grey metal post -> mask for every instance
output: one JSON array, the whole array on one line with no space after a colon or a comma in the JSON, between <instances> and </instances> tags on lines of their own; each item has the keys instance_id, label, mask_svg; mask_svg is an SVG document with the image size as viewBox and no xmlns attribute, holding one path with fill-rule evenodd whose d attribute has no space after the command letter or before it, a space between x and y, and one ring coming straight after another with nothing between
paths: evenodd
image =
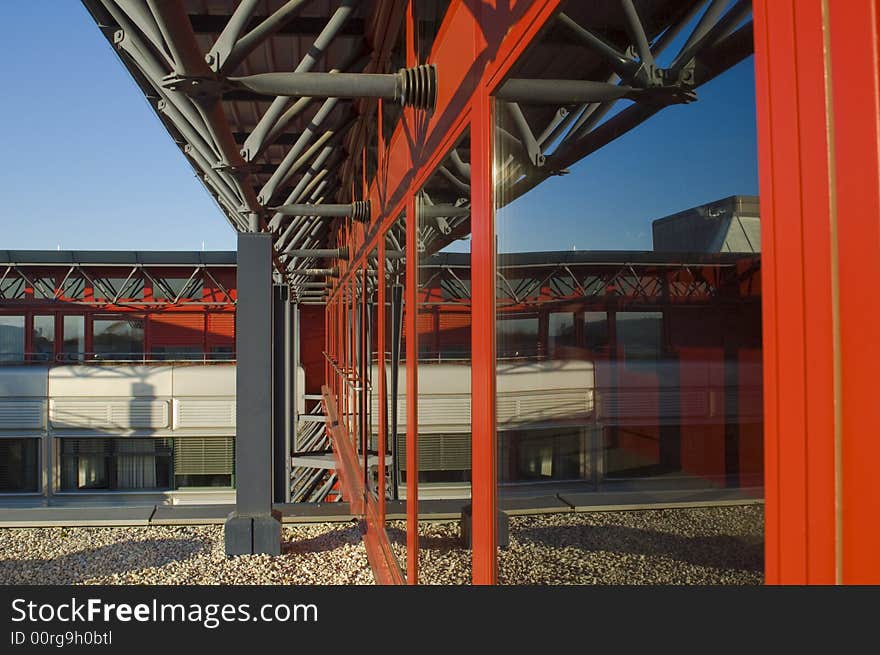
<instances>
[{"instance_id":1,"label":"grey metal post","mask_svg":"<svg viewBox=\"0 0 880 655\"><path fill-rule=\"evenodd\" d=\"M290 478L288 473L290 456L289 439L290 411L288 390L290 385L289 330L290 326L289 317L288 286L276 284L273 288L273 397L274 401L273 440L273 476L274 502L283 503L289 497L290 485Z\"/></svg>"},{"instance_id":2,"label":"grey metal post","mask_svg":"<svg viewBox=\"0 0 880 655\"><path fill-rule=\"evenodd\" d=\"M273 408L272 377L272 236L267 233L238 233L237 279L238 301L236 314L237 386L236 473L236 508L227 519L224 530L226 555L261 554L279 555L281 548L281 531L280 514L272 511Z\"/></svg>"},{"instance_id":3,"label":"grey metal post","mask_svg":"<svg viewBox=\"0 0 880 655\"><path fill-rule=\"evenodd\" d=\"M288 333L290 338L289 354L291 365L291 379L289 387L288 401L290 405L290 429L288 435L290 445L289 452L298 452L297 435L297 429L299 412L297 400L299 393L305 393L305 389L300 390L298 386L298 376L300 357L300 343L299 308L297 304L288 303L290 315L290 328ZM288 498L286 502L290 501L288 489Z\"/></svg>"}]
</instances>

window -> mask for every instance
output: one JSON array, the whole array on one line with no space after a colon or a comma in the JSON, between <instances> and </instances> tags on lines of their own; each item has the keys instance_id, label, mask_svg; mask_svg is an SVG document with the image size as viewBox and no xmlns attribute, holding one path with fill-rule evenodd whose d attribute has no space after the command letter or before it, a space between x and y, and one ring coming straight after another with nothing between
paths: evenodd
<instances>
[{"instance_id":1,"label":"window","mask_svg":"<svg viewBox=\"0 0 880 655\"><path fill-rule=\"evenodd\" d=\"M152 358L156 360L181 360L185 361L202 360L204 356L203 348L199 345L169 345L167 346L153 346L151 349Z\"/></svg>"},{"instance_id":2,"label":"window","mask_svg":"<svg viewBox=\"0 0 880 655\"><path fill-rule=\"evenodd\" d=\"M39 454L40 438L2 438L0 442L0 493L17 492L39 492Z\"/></svg>"},{"instance_id":3,"label":"window","mask_svg":"<svg viewBox=\"0 0 880 655\"><path fill-rule=\"evenodd\" d=\"M25 315L0 315L0 362L17 362L24 360L25 344Z\"/></svg>"},{"instance_id":4,"label":"window","mask_svg":"<svg viewBox=\"0 0 880 655\"><path fill-rule=\"evenodd\" d=\"M65 359L81 359L85 349L85 317L82 315L68 315L63 317L63 330L62 353Z\"/></svg>"},{"instance_id":5,"label":"window","mask_svg":"<svg viewBox=\"0 0 880 655\"><path fill-rule=\"evenodd\" d=\"M173 440L144 438L63 438L58 440L60 444L61 491L87 490L130 490L165 489L170 488Z\"/></svg>"},{"instance_id":6,"label":"window","mask_svg":"<svg viewBox=\"0 0 880 655\"><path fill-rule=\"evenodd\" d=\"M142 357L144 350L144 319L140 317L122 318L101 317L93 319L93 352L102 359L138 359Z\"/></svg>"},{"instance_id":7,"label":"window","mask_svg":"<svg viewBox=\"0 0 880 655\"><path fill-rule=\"evenodd\" d=\"M55 346L55 315L35 315L33 319L32 342L32 350L36 357L41 360L51 360L54 358Z\"/></svg>"},{"instance_id":8,"label":"window","mask_svg":"<svg viewBox=\"0 0 880 655\"><path fill-rule=\"evenodd\" d=\"M585 347L594 353L607 353L609 344L608 333L607 312L584 312L584 321Z\"/></svg>"},{"instance_id":9,"label":"window","mask_svg":"<svg viewBox=\"0 0 880 655\"><path fill-rule=\"evenodd\" d=\"M231 346L211 346L210 351L212 360L234 360L234 348Z\"/></svg>"},{"instance_id":10,"label":"window","mask_svg":"<svg viewBox=\"0 0 880 655\"><path fill-rule=\"evenodd\" d=\"M617 339L621 353L625 360L656 360L662 355L662 326L663 314L659 312L617 312L616 317L616 325Z\"/></svg>"},{"instance_id":11,"label":"window","mask_svg":"<svg viewBox=\"0 0 880 655\"><path fill-rule=\"evenodd\" d=\"M538 353L539 329L538 317L511 317L501 316L497 322L498 340L504 347L498 351L498 357L527 357L534 356Z\"/></svg>"},{"instance_id":12,"label":"window","mask_svg":"<svg viewBox=\"0 0 880 655\"><path fill-rule=\"evenodd\" d=\"M103 300L107 302L111 302L117 299L143 299L144 280L136 276L128 278L100 278L95 280L94 296L96 300Z\"/></svg>"},{"instance_id":13,"label":"window","mask_svg":"<svg viewBox=\"0 0 880 655\"><path fill-rule=\"evenodd\" d=\"M555 355L559 349L570 347L576 345L576 339L574 314L570 312L554 312L549 314L548 333L548 343L549 353L551 357Z\"/></svg>"},{"instance_id":14,"label":"window","mask_svg":"<svg viewBox=\"0 0 880 655\"><path fill-rule=\"evenodd\" d=\"M24 278L19 277L7 277L0 280L0 298L11 299L24 299L26 286Z\"/></svg>"},{"instance_id":15,"label":"window","mask_svg":"<svg viewBox=\"0 0 880 655\"><path fill-rule=\"evenodd\" d=\"M203 297L203 283L201 275L197 275L193 277L181 278L157 278L157 284L153 289L153 298L173 301L178 298L182 299L201 300Z\"/></svg>"},{"instance_id":16,"label":"window","mask_svg":"<svg viewBox=\"0 0 880 655\"><path fill-rule=\"evenodd\" d=\"M84 278L71 276L65 279L62 285L61 297L69 299L81 300L84 298L85 282Z\"/></svg>"},{"instance_id":17,"label":"window","mask_svg":"<svg viewBox=\"0 0 880 655\"><path fill-rule=\"evenodd\" d=\"M176 488L197 487L231 487L233 483L234 463L234 439L230 437L187 437L174 440L174 475Z\"/></svg>"}]
</instances>

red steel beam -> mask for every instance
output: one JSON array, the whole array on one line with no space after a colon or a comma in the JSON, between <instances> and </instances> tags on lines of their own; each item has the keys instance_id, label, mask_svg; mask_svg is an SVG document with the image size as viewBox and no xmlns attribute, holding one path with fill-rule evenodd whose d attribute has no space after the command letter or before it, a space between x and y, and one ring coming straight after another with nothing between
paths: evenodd
<instances>
[{"instance_id":1,"label":"red steel beam","mask_svg":"<svg viewBox=\"0 0 880 655\"><path fill-rule=\"evenodd\" d=\"M399 585L405 582L392 550L384 526L380 521L377 499L366 487L362 474L359 460L348 430L340 423L336 398L329 386L325 385L321 389L336 466L344 501L350 502L351 514L365 518L366 528L363 537L369 561L377 583L384 585Z\"/></svg>"}]
</instances>

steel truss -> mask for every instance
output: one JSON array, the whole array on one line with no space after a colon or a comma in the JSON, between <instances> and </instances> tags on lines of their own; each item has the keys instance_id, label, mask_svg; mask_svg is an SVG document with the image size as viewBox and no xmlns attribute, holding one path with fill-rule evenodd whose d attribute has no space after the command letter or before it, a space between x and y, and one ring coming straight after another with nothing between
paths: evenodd
<instances>
[{"instance_id":1,"label":"steel truss","mask_svg":"<svg viewBox=\"0 0 880 655\"><path fill-rule=\"evenodd\" d=\"M607 261L591 261L588 253L565 252L561 253L547 253L546 261L520 264L500 262L498 266L496 280L496 297L499 310L573 301L618 299L633 302L677 302L700 303L726 298L756 297L759 292L760 258L746 255L722 255L689 261L648 261L651 257L659 259L655 253L641 253L641 257L627 260L624 252L617 262L609 259L610 252L600 253ZM420 265L419 306L471 305L471 272L468 255L445 254L438 257L446 261L430 262Z\"/></svg>"},{"instance_id":2,"label":"steel truss","mask_svg":"<svg viewBox=\"0 0 880 655\"><path fill-rule=\"evenodd\" d=\"M366 196L363 150L376 117L376 97L425 109L433 107L437 72L424 66L392 72L392 61L403 61L398 45L406 4L405 0L335 1L326 5L310 0L228 2L227 13L217 13L192 0L83 0L234 229L240 231L269 230L274 236L275 268L291 285L296 300L308 278L301 269L316 268L335 247L336 225L348 217L367 221L362 208L339 210ZM510 145L498 181L514 182L513 192L501 200L505 205L552 175L565 174L571 165L671 105L697 100L696 89L752 53L751 0L693 0L665 6L659 15L642 15L632 0L615 0L619 5L613 19L579 6L557 14L547 32L554 42L567 41L580 49L587 64L570 70L564 79L548 79L521 67L498 89L497 98L506 108L495 137ZM424 206L449 205L454 211L434 216L436 227L421 229L419 250L432 253L469 232L468 196L470 169L467 154L455 150L441 170L453 193L424 192ZM687 26L693 26L682 47L666 67L657 63L666 48ZM633 103L620 111L618 102Z\"/></svg>"},{"instance_id":3,"label":"steel truss","mask_svg":"<svg viewBox=\"0 0 880 655\"><path fill-rule=\"evenodd\" d=\"M113 307L233 306L236 302L232 293L215 274L218 265L203 264L170 266L166 264L151 265L147 264L126 265L69 263L63 264L36 264L0 263L0 300L75 303L82 305L108 308ZM183 285L170 285L172 280L184 280ZM212 290L207 296L202 290L202 284ZM152 293L145 298L145 288L151 289ZM168 275L172 269L175 275Z\"/></svg>"}]
</instances>

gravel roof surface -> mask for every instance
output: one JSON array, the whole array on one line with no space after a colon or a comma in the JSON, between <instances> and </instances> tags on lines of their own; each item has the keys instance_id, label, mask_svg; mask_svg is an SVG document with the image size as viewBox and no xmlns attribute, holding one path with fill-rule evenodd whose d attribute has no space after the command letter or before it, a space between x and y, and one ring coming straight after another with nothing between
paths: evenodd
<instances>
[{"instance_id":1,"label":"gravel roof surface","mask_svg":"<svg viewBox=\"0 0 880 655\"><path fill-rule=\"evenodd\" d=\"M224 557L222 526L0 529L0 584L373 584L373 578L359 531L354 523L283 526L284 554L276 558L261 556ZM510 546L499 552L499 581L503 584L759 584L763 582L763 505L553 514L510 517ZM470 580L470 552L461 546L458 522L421 523L419 527L421 584L467 584ZM405 522L389 522L388 534L405 571Z\"/></svg>"},{"instance_id":2,"label":"gravel roof surface","mask_svg":"<svg viewBox=\"0 0 880 655\"><path fill-rule=\"evenodd\" d=\"M510 546L499 551L498 574L500 584L699 584L754 585L763 583L763 527L764 523L763 504L682 509L615 511L514 516L510 517ZM421 523L419 527L420 553L419 581L424 584L467 584L471 577L470 552L460 547L458 523ZM396 522L389 526L389 535L401 563L405 567L405 522Z\"/></svg>"},{"instance_id":3,"label":"gravel roof surface","mask_svg":"<svg viewBox=\"0 0 880 655\"><path fill-rule=\"evenodd\" d=\"M70 528L0 529L0 584L353 584L373 584L374 580L359 531L354 523L283 525L284 554L280 557L256 556L225 557L222 525L166 527L162 526L111 528Z\"/></svg>"}]
</instances>

